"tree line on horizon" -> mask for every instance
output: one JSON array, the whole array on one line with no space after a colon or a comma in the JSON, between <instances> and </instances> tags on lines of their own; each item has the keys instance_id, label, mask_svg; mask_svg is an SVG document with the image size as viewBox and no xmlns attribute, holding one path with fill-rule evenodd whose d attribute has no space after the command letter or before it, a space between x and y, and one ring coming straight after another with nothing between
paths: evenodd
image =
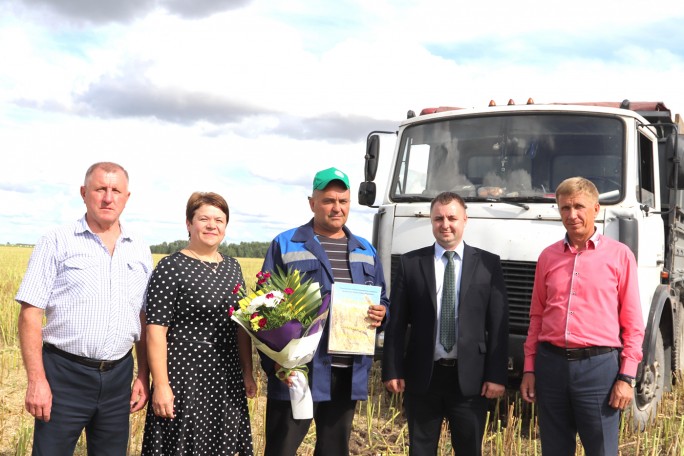
<instances>
[{"instance_id":1,"label":"tree line on horizon","mask_svg":"<svg viewBox=\"0 0 684 456\"><path fill-rule=\"evenodd\" d=\"M266 255L270 242L241 242L238 244L228 244L224 243L219 246L219 252L228 256L240 258L256 258L263 259ZM150 246L152 254L172 254L186 247L189 242L186 240L179 240L171 242L163 242L160 244ZM6 242L5 244L0 244L0 247L17 247L34 248L36 244L23 244Z\"/></svg>"},{"instance_id":2,"label":"tree line on horizon","mask_svg":"<svg viewBox=\"0 0 684 456\"><path fill-rule=\"evenodd\" d=\"M219 247L219 252L230 257L247 258L265 258L270 242L241 242L237 244L232 243L228 244L224 242ZM152 254L172 254L188 246L188 240L178 240L169 243L165 242L155 245L150 246Z\"/></svg>"}]
</instances>

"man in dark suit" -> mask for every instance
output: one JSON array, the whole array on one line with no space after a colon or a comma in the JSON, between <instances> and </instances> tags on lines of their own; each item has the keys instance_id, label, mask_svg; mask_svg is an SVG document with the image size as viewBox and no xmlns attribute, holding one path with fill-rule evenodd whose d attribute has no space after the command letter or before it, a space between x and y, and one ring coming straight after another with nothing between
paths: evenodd
<instances>
[{"instance_id":1,"label":"man in dark suit","mask_svg":"<svg viewBox=\"0 0 684 456\"><path fill-rule=\"evenodd\" d=\"M487 400L503 395L507 378L508 305L500 258L491 253L465 244L462 239L467 219L465 202L457 193L443 192L431 202L431 222L436 244L401 255L397 278L392 284L390 319L385 335L382 377L386 388L393 393L405 392L404 404L408 422L410 455L436 455L442 422L446 417L451 431L452 445L457 455L480 455L487 410ZM409 324L410 328L409 340L405 341Z\"/></svg>"}]
</instances>

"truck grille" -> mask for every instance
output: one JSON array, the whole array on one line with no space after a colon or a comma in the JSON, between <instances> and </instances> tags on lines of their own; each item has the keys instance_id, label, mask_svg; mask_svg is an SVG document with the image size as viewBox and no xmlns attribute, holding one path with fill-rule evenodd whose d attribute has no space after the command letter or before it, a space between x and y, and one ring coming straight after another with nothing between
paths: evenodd
<instances>
[{"instance_id":1,"label":"truck grille","mask_svg":"<svg viewBox=\"0 0 684 456\"><path fill-rule=\"evenodd\" d=\"M506 285L509 304L509 330L510 334L526 335L529 324L529 314L536 264L535 262L512 261L501 261L505 281ZM397 273L399 261L399 255L392 255L391 262L391 276L393 284Z\"/></svg>"},{"instance_id":2,"label":"truck grille","mask_svg":"<svg viewBox=\"0 0 684 456\"><path fill-rule=\"evenodd\" d=\"M509 304L509 332L512 334L526 335L529 324L529 313L536 265L536 262L509 261L501 261L506 285Z\"/></svg>"}]
</instances>

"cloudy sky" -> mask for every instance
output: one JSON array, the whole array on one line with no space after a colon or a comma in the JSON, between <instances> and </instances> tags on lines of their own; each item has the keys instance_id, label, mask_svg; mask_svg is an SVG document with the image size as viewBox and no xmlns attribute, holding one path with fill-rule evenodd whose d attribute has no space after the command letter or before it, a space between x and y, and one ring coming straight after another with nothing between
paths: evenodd
<instances>
[{"instance_id":1,"label":"cloudy sky","mask_svg":"<svg viewBox=\"0 0 684 456\"><path fill-rule=\"evenodd\" d=\"M465 2L453 0L116 0L13 0L0 3L0 243L34 243L47 229L79 218L85 210L78 193L87 166L99 160L115 161L129 169L131 198L122 218L154 244L185 238L184 209L188 196L195 190L220 192L232 208L226 241L268 241L281 230L306 222L311 215L306 201L314 172L334 165L350 173L354 203L362 175L365 137L370 130L394 130L408 110L432 106L485 106L491 98L504 105L510 97L521 103L531 96L537 103L566 101L663 101L676 112L684 113L684 1L665 0L652 4L632 0L516 1ZM355 205L348 224L356 233L370 237L372 210Z\"/></svg>"}]
</instances>

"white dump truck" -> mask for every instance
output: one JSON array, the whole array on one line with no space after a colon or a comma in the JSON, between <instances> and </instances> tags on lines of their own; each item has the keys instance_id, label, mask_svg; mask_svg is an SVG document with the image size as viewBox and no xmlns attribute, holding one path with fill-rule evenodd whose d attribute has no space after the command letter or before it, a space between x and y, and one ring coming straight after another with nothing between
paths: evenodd
<instances>
[{"instance_id":1,"label":"white dump truck","mask_svg":"<svg viewBox=\"0 0 684 456\"><path fill-rule=\"evenodd\" d=\"M365 161L365 181L359 187L359 203L378 208L374 222L373 240L384 265L390 294L399 254L434 243L429 218L431 198L443 191L453 191L465 198L469 220L464 237L466 243L494 252L501 257L510 306L509 369L512 387L522 375L524 342L529 324L529 312L536 261L542 249L565 236L554 195L557 185L567 177L582 176L591 180L599 189L601 210L594 222L601 233L627 244L636 256L644 322L647 326L633 409L636 424L652 419L658 400L684 370L684 191L684 141L679 132L683 122L661 102L613 102L536 104L531 100L518 106L511 100L507 105L465 109L449 107L425 108L418 116L411 110L396 131L369 133ZM378 169L390 170L378 176Z\"/></svg>"}]
</instances>

